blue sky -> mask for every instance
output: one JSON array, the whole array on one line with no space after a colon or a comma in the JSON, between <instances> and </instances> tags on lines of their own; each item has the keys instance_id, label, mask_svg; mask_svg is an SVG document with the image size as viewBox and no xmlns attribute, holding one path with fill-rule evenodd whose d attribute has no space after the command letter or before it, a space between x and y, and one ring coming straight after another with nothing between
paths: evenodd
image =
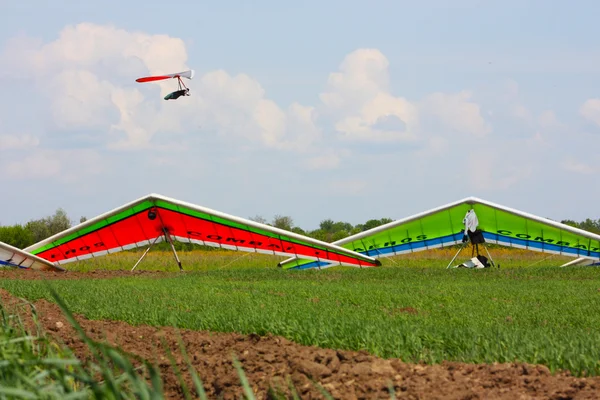
<instances>
[{"instance_id":1,"label":"blue sky","mask_svg":"<svg viewBox=\"0 0 600 400\"><path fill-rule=\"evenodd\" d=\"M306 1L300 2L260 1L178 2L175 8L153 1L90 1L22 2L1 0L2 20L0 27L0 82L4 95L0 100L0 183L9 194L1 197L0 225L21 222L51 214L60 206L74 219L94 216L153 191L243 217L289 215L303 228L315 228L325 217L359 223L371 218L399 218L471 195L550 218L600 218L597 199L600 194L600 83L597 15L600 9L598 2L504 1ZM140 85L134 79L152 73L174 72L192 67L197 75L188 84L193 96L168 103L161 98L176 86L173 82Z\"/></svg>"}]
</instances>

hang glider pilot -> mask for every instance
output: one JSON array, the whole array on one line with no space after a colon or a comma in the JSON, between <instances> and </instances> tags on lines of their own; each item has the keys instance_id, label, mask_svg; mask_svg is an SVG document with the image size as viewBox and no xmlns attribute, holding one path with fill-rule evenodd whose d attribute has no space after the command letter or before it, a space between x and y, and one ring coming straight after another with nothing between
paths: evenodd
<instances>
[{"instance_id":1,"label":"hang glider pilot","mask_svg":"<svg viewBox=\"0 0 600 400\"><path fill-rule=\"evenodd\" d=\"M465 225L465 228L463 237L462 242L465 243L471 235L470 233L475 233L477 229L479 222L474 210L470 209L465 216L463 220L463 224Z\"/></svg>"},{"instance_id":2,"label":"hang glider pilot","mask_svg":"<svg viewBox=\"0 0 600 400\"><path fill-rule=\"evenodd\" d=\"M167 95L164 99L167 100L175 100L182 96L190 96L189 92L189 88L185 88L185 89L178 90Z\"/></svg>"},{"instance_id":3,"label":"hang glider pilot","mask_svg":"<svg viewBox=\"0 0 600 400\"><path fill-rule=\"evenodd\" d=\"M485 268L490 267L488 260L485 256L479 254L478 244L482 244L485 243L485 239L481 230L477 229L479 223L478 218L474 210L470 209L465 216L463 220L465 227L462 242L465 243L469 240L473 246L473 252L477 251L477 256L462 264L458 267L475 268Z\"/></svg>"}]
</instances>

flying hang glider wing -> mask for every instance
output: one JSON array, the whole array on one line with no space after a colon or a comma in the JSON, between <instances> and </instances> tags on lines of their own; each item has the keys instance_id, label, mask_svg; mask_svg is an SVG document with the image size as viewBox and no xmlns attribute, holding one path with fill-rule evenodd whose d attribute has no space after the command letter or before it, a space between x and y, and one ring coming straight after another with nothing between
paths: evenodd
<instances>
[{"instance_id":1,"label":"flying hang glider wing","mask_svg":"<svg viewBox=\"0 0 600 400\"><path fill-rule=\"evenodd\" d=\"M468 218L468 211L473 210L478 220L478 228L487 242L507 246L574 257L600 262L600 235L579 229L554 221L473 197L464 199L371 229L335 242L333 244L376 258L426 250L441 247L450 246L460 243L466 233L465 222ZM309 260L298 257L293 257L278 264L285 269L327 268L333 265L327 262Z\"/></svg>"},{"instance_id":2,"label":"flying hang glider wing","mask_svg":"<svg viewBox=\"0 0 600 400\"><path fill-rule=\"evenodd\" d=\"M7 244L0 241L0 267L10 267L48 271L64 271L64 268L54 265L46 260Z\"/></svg>"},{"instance_id":3,"label":"flying hang glider wing","mask_svg":"<svg viewBox=\"0 0 600 400\"><path fill-rule=\"evenodd\" d=\"M193 79L194 74L195 74L194 70L189 70L185 71L176 73L160 75L153 76L149 76L136 79L136 82L142 83L169 79L182 78Z\"/></svg>"},{"instance_id":4,"label":"flying hang glider wing","mask_svg":"<svg viewBox=\"0 0 600 400\"><path fill-rule=\"evenodd\" d=\"M276 228L156 194L151 194L87 221L31 246L26 250L55 264L61 264L105 255L109 253L150 245L157 241L170 240L224 248L229 249L279 255L300 256L308 260L325 261L338 265L375 266L380 264L379 260L334 245Z\"/></svg>"}]
</instances>

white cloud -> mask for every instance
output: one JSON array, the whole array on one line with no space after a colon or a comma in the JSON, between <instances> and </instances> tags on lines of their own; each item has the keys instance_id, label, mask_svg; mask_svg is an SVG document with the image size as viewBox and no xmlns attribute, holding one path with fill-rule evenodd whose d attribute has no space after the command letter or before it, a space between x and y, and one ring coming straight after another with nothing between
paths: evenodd
<instances>
[{"instance_id":1,"label":"white cloud","mask_svg":"<svg viewBox=\"0 0 600 400\"><path fill-rule=\"evenodd\" d=\"M517 163L510 165L505 165L503 155L495 149L491 150L479 150L471 153L469 156L465 166L467 175L473 188L478 191L491 190L500 191L509 189L519 182L530 177L533 172L532 166L530 162Z\"/></svg>"},{"instance_id":2,"label":"white cloud","mask_svg":"<svg viewBox=\"0 0 600 400\"><path fill-rule=\"evenodd\" d=\"M106 125L110 110L115 105L111 101L111 94L117 88L106 81L102 81L91 71L80 69L68 69L60 72L55 76L49 79L49 83L44 85L52 99L51 104L53 118L57 128L62 129L102 128Z\"/></svg>"},{"instance_id":3,"label":"white cloud","mask_svg":"<svg viewBox=\"0 0 600 400\"><path fill-rule=\"evenodd\" d=\"M600 126L600 98L592 98L594 99L589 99L581 106L580 110L580 114L586 119L590 121L599 126Z\"/></svg>"},{"instance_id":4,"label":"white cloud","mask_svg":"<svg viewBox=\"0 0 600 400\"><path fill-rule=\"evenodd\" d=\"M415 130L418 126L418 112L417 107L404 98L393 96L390 92L389 74L388 70L389 64L388 60L378 49L359 49L348 55L341 64L339 72L331 73L329 77L327 91L319 95L324 107L323 113L332 117L335 121L335 127L343 139L376 142L382 142L407 140L411 141L415 139ZM397 117L404 124L404 129L380 129L375 126L380 119L391 116Z\"/></svg>"},{"instance_id":5,"label":"white cloud","mask_svg":"<svg viewBox=\"0 0 600 400\"><path fill-rule=\"evenodd\" d=\"M378 49L359 49L346 56L340 66L339 71L330 74L326 91L319 96L323 104L322 114L333 119L335 128L341 139L375 143L397 142L418 143L425 145L430 142L426 137L431 132L422 126L423 120L429 124L431 120L436 120L438 124L436 135L441 135L444 131L477 136L485 136L491 132L491 127L482 116L481 107L471 99L472 95L468 90L454 94L434 93L419 101L412 101L391 93L388 59ZM381 120L397 120L392 129L392 124L380 124Z\"/></svg>"},{"instance_id":6,"label":"white cloud","mask_svg":"<svg viewBox=\"0 0 600 400\"><path fill-rule=\"evenodd\" d=\"M340 65L340 71L330 74L328 80L328 91L319 95L322 102L331 110L356 110L361 109L365 102L381 93L389 92L389 75L388 71L389 63L386 57L378 49L360 49L348 54Z\"/></svg>"},{"instance_id":7,"label":"white cloud","mask_svg":"<svg viewBox=\"0 0 600 400\"><path fill-rule=\"evenodd\" d=\"M156 141L159 136L177 134L175 143L198 126L213 131L226 141L243 140L247 144L298 152L317 152L325 134L319 120L331 117L339 138L367 142L420 142L426 145L431 142L420 129L420 119L435 116L448 129L480 135L490 132L480 113L479 106L470 100L468 91L451 95L436 93L417 103L391 93L388 59L378 49L359 49L347 55L340 65L339 71L330 74L326 91L320 95L322 103L315 107L293 103L285 109L266 97L265 89L254 79L244 73L233 76L222 70L198 73L190 84L192 96L166 102L161 98L175 88L175 81L139 84L134 82L135 77L185 70L189 68L185 43L179 38L128 31L111 26L82 23L63 28L56 40L44 44L28 38L16 38L7 46L2 61L21 59L18 68L30 70L38 86L49 100L49 113L55 125L53 129L89 134L90 129L97 133L94 140L111 150L174 149L163 141ZM314 160L326 155L318 154L310 156Z\"/></svg>"},{"instance_id":8,"label":"white cloud","mask_svg":"<svg viewBox=\"0 0 600 400\"><path fill-rule=\"evenodd\" d=\"M287 123L285 136L278 142L277 148L293 149L304 152L313 151L312 145L320 141L322 136L322 130L318 125L317 121L318 117L315 107L301 105L297 103L292 103L286 111L286 119Z\"/></svg>"},{"instance_id":9,"label":"white cloud","mask_svg":"<svg viewBox=\"0 0 600 400\"><path fill-rule=\"evenodd\" d=\"M160 126L156 115L151 113L143 104L144 98L142 94L137 90L125 90L115 87L110 92L109 98L118 111L120 118L118 122L110 126L110 130L114 138L120 132L125 134L126 138L122 139L118 139L108 144L108 148L119 149L127 149L146 148L150 147L149 143L153 135ZM171 128L177 131L178 124ZM140 116L144 117L141 120Z\"/></svg>"},{"instance_id":10,"label":"white cloud","mask_svg":"<svg viewBox=\"0 0 600 400\"><path fill-rule=\"evenodd\" d=\"M38 179L59 176L61 169L60 161L46 152L39 152L36 154L29 154L19 160L10 162L3 166L2 174L5 178L17 180L26 179Z\"/></svg>"},{"instance_id":11,"label":"white cloud","mask_svg":"<svg viewBox=\"0 0 600 400\"><path fill-rule=\"evenodd\" d=\"M336 154L325 154L320 156L309 158L307 163L309 169L320 170L337 168L340 164L340 157Z\"/></svg>"},{"instance_id":12,"label":"white cloud","mask_svg":"<svg viewBox=\"0 0 600 400\"><path fill-rule=\"evenodd\" d=\"M341 165L343 160L352 157L352 152L348 150L341 148L335 148L333 149L323 149L320 154L320 155L309 157L306 162L306 168L310 170L331 170L339 168Z\"/></svg>"},{"instance_id":13,"label":"white cloud","mask_svg":"<svg viewBox=\"0 0 600 400\"><path fill-rule=\"evenodd\" d=\"M83 23L66 27L55 41L45 44L37 43L27 38L16 38L7 47L2 60L21 59L18 68L29 70L41 89L49 99L49 108L56 129L76 130L91 129L107 132L103 140L108 148L127 150L158 148L153 142L159 133L185 133L192 126L206 125L229 138L236 137L271 147L298 150L304 149L319 138L320 131L316 128L310 107L294 104L284 111L273 101L265 97L265 91L257 81L244 74L232 76L221 70L198 74L190 84L192 96L173 101L164 101L162 97L176 88L176 81L138 84L134 81L138 76L175 72L188 69L186 46L182 40L164 35L153 35L137 32L130 32L110 26ZM299 135L300 130L307 131L309 135ZM30 46L19 46L25 42Z\"/></svg>"},{"instance_id":14,"label":"white cloud","mask_svg":"<svg viewBox=\"0 0 600 400\"><path fill-rule=\"evenodd\" d=\"M569 159L564 160L562 164L563 168L568 171L586 175L596 173L600 171L600 169L594 167L580 161L576 160L572 158L567 158Z\"/></svg>"},{"instance_id":15,"label":"white cloud","mask_svg":"<svg viewBox=\"0 0 600 400\"><path fill-rule=\"evenodd\" d=\"M469 91L464 91L456 94L435 93L426 97L422 103L422 107L431 115L439 119L445 128L454 130L458 132L475 136L483 136L491 133L491 126L486 122L481 113L481 107L476 103L471 100L472 95Z\"/></svg>"},{"instance_id":16,"label":"white cloud","mask_svg":"<svg viewBox=\"0 0 600 400\"><path fill-rule=\"evenodd\" d=\"M538 118L539 123L542 128L552 128L556 127L561 126L561 124L558 120L555 114L552 110L546 110L542 112Z\"/></svg>"},{"instance_id":17,"label":"white cloud","mask_svg":"<svg viewBox=\"0 0 600 400\"><path fill-rule=\"evenodd\" d=\"M346 179L344 180L338 180L332 181L328 187L328 192L337 195L349 195L351 196L363 194L367 191L369 185L365 180L357 179Z\"/></svg>"},{"instance_id":18,"label":"white cloud","mask_svg":"<svg viewBox=\"0 0 600 400\"><path fill-rule=\"evenodd\" d=\"M425 147L417 151L416 154L419 158L423 159L428 160L432 157L443 155L448 153L452 149L452 145L451 141L447 138L442 136L433 136L428 139Z\"/></svg>"},{"instance_id":19,"label":"white cloud","mask_svg":"<svg viewBox=\"0 0 600 400\"><path fill-rule=\"evenodd\" d=\"M513 115L524 120L528 122L532 122L533 116L530 110L522 104L515 104L512 108Z\"/></svg>"},{"instance_id":20,"label":"white cloud","mask_svg":"<svg viewBox=\"0 0 600 400\"><path fill-rule=\"evenodd\" d=\"M44 179L49 178L54 178L60 182L67 184L83 180L87 180L93 183L97 176L101 175L106 172L107 168L104 160L97 151L93 150L70 149L56 150L37 148L22 155L19 154L14 157L5 161L0 167L0 176L6 180Z\"/></svg>"},{"instance_id":21,"label":"white cloud","mask_svg":"<svg viewBox=\"0 0 600 400\"><path fill-rule=\"evenodd\" d=\"M62 30L56 40L35 49L29 48L25 50L25 57L22 61L31 66L40 74L53 73L57 70L76 68L97 68L100 64L106 69L123 77L127 77L140 71L140 67L146 67L151 74L167 73L184 67L187 56L184 42L180 39L162 35L150 35L140 32L132 32L109 25L99 25L91 23L79 23L81 24L67 26ZM13 48L20 47L16 42Z\"/></svg>"},{"instance_id":22,"label":"white cloud","mask_svg":"<svg viewBox=\"0 0 600 400\"><path fill-rule=\"evenodd\" d=\"M279 141L285 130L286 117L284 112L278 107L276 103L270 100L262 99L255 104L253 112L253 119L261 129L261 136L263 141L266 145L273 146Z\"/></svg>"},{"instance_id":23,"label":"white cloud","mask_svg":"<svg viewBox=\"0 0 600 400\"><path fill-rule=\"evenodd\" d=\"M0 150L12 150L29 149L38 146L40 142L38 138L29 134L16 135L0 134Z\"/></svg>"},{"instance_id":24,"label":"white cloud","mask_svg":"<svg viewBox=\"0 0 600 400\"><path fill-rule=\"evenodd\" d=\"M536 131L531 138L526 139L526 143L531 144L532 144L537 147L536 148L540 149L540 148L549 146L550 142L549 141L540 131Z\"/></svg>"},{"instance_id":25,"label":"white cloud","mask_svg":"<svg viewBox=\"0 0 600 400\"><path fill-rule=\"evenodd\" d=\"M507 97L512 98L514 99L518 97L520 93L520 89L519 84L515 80L509 79L505 81L504 86L504 92Z\"/></svg>"}]
</instances>

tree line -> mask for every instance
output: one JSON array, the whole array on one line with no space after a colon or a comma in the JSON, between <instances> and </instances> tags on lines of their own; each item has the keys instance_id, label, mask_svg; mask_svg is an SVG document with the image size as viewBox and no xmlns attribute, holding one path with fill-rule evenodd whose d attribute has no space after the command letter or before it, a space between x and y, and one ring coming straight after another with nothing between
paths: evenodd
<instances>
[{"instance_id":1,"label":"tree line","mask_svg":"<svg viewBox=\"0 0 600 400\"><path fill-rule=\"evenodd\" d=\"M317 229L305 230L295 224L293 218L289 216L275 215L270 222L258 214L250 220L300 234L330 243L393 221L391 218L371 219L362 224L353 225L348 222L325 219L321 221ZM22 249L72 227L75 223L70 220L64 209L58 208L53 215L44 218L31 220L24 224L18 224L6 226L0 224L0 241ZM561 220L562 223L594 233L600 234L600 219L595 220L588 218L580 222L569 220ZM196 246L175 242L176 249L183 250L194 248ZM155 245L154 250L166 250L170 245L164 242ZM85 222L86 218L81 216L79 223Z\"/></svg>"},{"instance_id":2,"label":"tree line","mask_svg":"<svg viewBox=\"0 0 600 400\"><path fill-rule=\"evenodd\" d=\"M367 221L363 224L352 225L351 223L329 219L322 220L319 225L319 228L312 230L305 230L295 225L292 217L289 216L275 215L270 223L261 216L257 216L250 218L250 220L282 229L306 236L326 242L333 242L344 238L373 228L394 221L390 218L372 219Z\"/></svg>"},{"instance_id":3,"label":"tree line","mask_svg":"<svg viewBox=\"0 0 600 400\"><path fill-rule=\"evenodd\" d=\"M7 226L0 226L0 241L11 245L20 249L22 249L47 238L55 234L63 231L71 227L72 223L67 214L61 207L53 215L44 218L31 220L25 224L18 224Z\"/></svg>"}]
</instances>

